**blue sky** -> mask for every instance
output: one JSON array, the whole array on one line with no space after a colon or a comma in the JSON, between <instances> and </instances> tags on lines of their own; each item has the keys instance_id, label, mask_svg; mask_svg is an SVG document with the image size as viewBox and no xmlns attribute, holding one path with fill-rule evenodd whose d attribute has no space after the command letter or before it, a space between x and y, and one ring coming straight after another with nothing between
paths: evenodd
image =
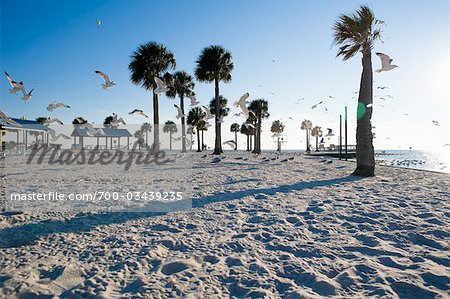
<instances>
[{"instance_id":1,"label":"blue sky","mask_svg":"<svg viewBox=\"0 0 450 299\"><path fill-rule=\"evenodd\" d=\"M306 118L318 125L338 131L339 114L348 106L350 143L354 143L356 110L356 101L354 92L358 90L361 70L360 55L346 62L335 58L336 48L332 46L332 24L339 14L352 12L362 4L370 5L378 18L386 22L383 32L383 41L376 44L373 50L388 53L400 67L390 72L374 74L374 88L375 92L373 122L377 137L374 141L376 148L393 149L403 148L442 149L444 144L449 142L449 35L449 4L445 1L235 1L81 1L9 1L1 0L1 69L9 72L16 80L23 81L27 89L38 86L30 103L25 104L17 97L8 93L8 82L3 74L0 82L1 110L12 116L33 119L39 116L55 116L67 122L80 115L99 124L114 111L131 123L143 122L141 118L129 116L128 112L137 107L152 115L151 93L130 83L128 67L130 56L139 44L151 41L163 42L177 57L177 69L193 73L196 58L205 46L220 44L232 52L235 66L231 84L221 84L221 93L232 102L245 92L250 92L250 99L263 98L269 100L271 118L265 121L263 148L275 148L270 136L270 123L280 118L286 126L285 132L288 137L287 149L305 148L304 132L299 129L301 121ZM162 96L160 100L160 121L175 120L173 104L179 102ZM205 104L214 96L213 85L197 82L195 90L200 101ZM118 84L107 92L101 89L101 78L93 73L97 69L107 72ZM62 101L72 106L70 110L58 110L50 114L45 108L51 100ZM229 116L223 126L224 141L234 137L228 130L231 123L245 120ZM206 133L208 143L212 146L213 130ZM313 111L310 106L323 100L324 104ZM379 59L374 54L373 63L374 69L379 67ZM95 24L96 18L103 22L99 29ZM438 120L440 127L434 126L431 120ZM384 90L375 89L377 86L389 86ZM304 101L297 105L296 100L304 97ZM233 107L231 115L239 111ZM379 99L388 95L394 98ZM328 94L336 97L330 101ZM241 137L240 146L245 142Z\"/></svg>"}]
</instances>

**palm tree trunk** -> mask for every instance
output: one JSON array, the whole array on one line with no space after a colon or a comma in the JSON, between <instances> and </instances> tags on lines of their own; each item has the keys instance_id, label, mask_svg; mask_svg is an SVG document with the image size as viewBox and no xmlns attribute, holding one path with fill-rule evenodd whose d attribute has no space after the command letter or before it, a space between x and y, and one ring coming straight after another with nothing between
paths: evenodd
<instances>
[{"instance_id":1,"label":"palm tree trunk","mask_svg":"<svg viewBox=\"0 0 450 299\"><path fill-rule=\"evenodd\" d=\"M170 130L169 135L170 138L169 143L169 148L171 152L172 150L172 133Z\"/></svg>"},{"instance_id":2,"label":"palm tree trunk","mask_svg":"<svg viewBox=\"0 0 450 299\"><path fill-rule=\"evenodd\" d=\"M186 152L186 142L185 137L186 133L185 124L185 116L181 117L182 135L182 152ZM184 116L185 113L184 110L184 98L181 94L180 99L180 107Z\"/></svg>"},{"instance_id":3,"label":"palm tree trunk","mask_svg":"<svg viewBox=\"0 0 450 299\"><path fill-rule=\"evenodd\" d=\"M371 126L372 107L367 108L367 104L372 104L373 100L373 77L371 57L371 51L369 47L366 47L363 51L362 63L363 69L361 77L360 87L358 101L358 106L364 106L365 110L364 115L359 115L357 122L356 142L357 144L356 154L357 162L357 167L353 173L353 175L368 177L375 175L375 165L373 141ZM357 107L359 111L361 108Z\"/></svg>"},{"instance_id":4,"label":"palm tree trunk","mask_svg":"<svg viewBox=\"0 0 450 299\"><path fill-rule=\"evenodd\" d=\"M237 150L237 131L235 131L235 149L233 150Z\"/></svg>"},{"instance_id":5,"label":"palm tree trunk","mask_svg":"<svg viewBox=\"0 0 450 299\"><path fill-rule=\"evenodd\" d=\"M203 152L204 146L204 130L201 130L201 149Z\"/></svg>"},{"instance_id":6,"label":"palm tree trunk","mask_svg":"<svg viewBox=\"0 0 450 299\"><path fill-rule=\"evenodd\" d=\"M316 136L316 151L318 151L318 138L319 138L317 134Z\"/></svg>"},{"instance_id":7,"label":"palm tree trunk","mask_svg":"<svg viewBox=\"0 0 450 299\"><path fill-rule=\"evenodd\" d=\"M249 151L249 141L250 137L247 133L246 138L247 136L246 141L247 151Z\"/></svg>"},{"instance_id":8,"label":"palm tree trunk","mask_svg":"<svg viewBox=\"0 0 450 299\"><path fill-rule=\"evenodd\" d=\"M308 129L306 129L306 151L307 153L309 149L308 134Z\"/></svg>"},{"instance_id":9,"label":"palm tree trunk","mask_svg":"<svg viewBox=\"0 0 450 299\"><path fill-rule=\"evenodd\" d=\"M198 148L197 152L201 152L200 145L200 133L198 127L197 129L197 138Z\"/></svg>"},{"instance_id":10,"label":"palm tree trunk","mask_svg":"<svg viewBox=\"0 0 450 299\"><path fill-rule=\"evenodd\" d=\"M213 154L217 155L223 153L221 145L221 123L218 122L220 115L220 110L219 88L219 81L216 77L215 82L215 103L216 101L215 108L215 148Z\"/></svg>"},{"instance_id":11,"label":"palm tree trunk","mask_svg":"<svg viewBox=\"0 0 450 299\"><path fill-rule=\"evenodd\" d=\"M158 94L155 93L153 89L153 104L154 132L154 139L153 144L154 142L154 147L153 147L155 151L159 151L160 147L159 140L159 109Z\"/></svg>"}]
</instances>

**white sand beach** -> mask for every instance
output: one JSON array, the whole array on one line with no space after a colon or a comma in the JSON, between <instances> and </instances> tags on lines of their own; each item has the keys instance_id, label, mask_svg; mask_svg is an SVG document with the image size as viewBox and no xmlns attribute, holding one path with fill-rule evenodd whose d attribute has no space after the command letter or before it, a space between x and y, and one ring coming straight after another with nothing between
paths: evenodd
<instances>
[{"instance_id":1,"label":"white sand beach","mask_svg":"<svg viewBox=\"0 0 450 299\"><path fill-rule=\"evenodd\" d=\"M252 297L257 298L312 298L325 297L348 298L377 297L400 298L448 298L450 294L450 176L446 174L378 166L376 177L364 179L348 176L354 168L354 163L334 160L330 163L322 162L323 158L309 158L295 153L283 154L278 160L275 153L254 157L244 152L226 152L222 161L213 164L211 155L191 153L194 158L192 181L194 190L193 209L163 214L139 213L96 213L32 212L0 214L0 298L32 298L39 296L74 298L149 298L185 297L194 298ZM114 172L108 177L82 172L77 166L73 166L63 179L75 182L86 181L91 186L111 188L117 183ZM26 174L6 167L3 176L3 184L11 184ZM27 178L29 186L37 183L42 177ZM135 169L134 174L145 176L143 169ZM127 183L121 183L121 189L133 188ZM275 158L262 163L264 157Z\"/></svg>"}]
</instances>

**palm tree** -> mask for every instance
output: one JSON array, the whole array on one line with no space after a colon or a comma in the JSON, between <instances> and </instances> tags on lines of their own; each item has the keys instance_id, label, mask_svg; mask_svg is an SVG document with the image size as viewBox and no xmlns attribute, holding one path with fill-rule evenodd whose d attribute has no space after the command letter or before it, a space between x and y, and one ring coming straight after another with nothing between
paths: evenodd
<instances>
[{"instance_id":1,"label":"palm tree","mask_svg":"<svg viewBox=\"0 0 450 299\"><path fill-rule=\"evenodd\" d=\"M380 38L381 30L376 28L377 21L373 12L368 6L361 6L356 12L348 15L341 14L333 27L334 44L340 46L336 57L341 57L345 61L353 57L360 51L362 55L362 72L359 91L358 102L358 110L364 112L357 116L357 129L356 136L357 148L356 152L357 162L357 167L353 174L366 177L375 175L375 166L373 140L371 125L373 94L373 77L371 55L371 51L376 40Z\"/></svg>"},{"instance_id":2,"label":"palm tree","mask_svg":"<svg viewBox=\"0 0 450 299\"><path fill-rule=\"evenodd\" d=\"M131 56L131 61L128 67L131 73L131 81L135 84L143 87L148 90L152 90L153 94L153 120L155 128L154 131L154 146L155 150L159 150L159 104L158 100L159 96L155 91L156 85L154 78L156 77L160 77L169 69L174 69L176 65L175 55L167 49L164 45L153 42L149 42L139 46L136 51L135 50Z\"/></svg>"},{"instance_id":3,"label":"palm tree","mask_svg":"<svg viewBox=\"0 0 450 299\"><path fill-rule=\"evenodd\" d=\"M140 150L144 144L143 132L142 129L140 129L136 131L135 132L133 135L137 140L137 142Z\"/></svg>"},{"instance_id":4,"label":"palm tree","mask_svg":"<svg viewBox=\"0 0 450 299\"><path fill-rule=\"evenodd\" d=\"M221 95L219 95L219 101L220 105L219 114L219 119L224 117L228 116L229 110L231 109L227 108L227 106L228 100L224 97ZM210 100L209 107L211 114L215 115L216 111L216 99L214 98Z\"/></svg>"},{"instance_id":5,"label":"palm tree","mask_svg":"<svg viewBox=\"0 0 450 299\"><path fill-rule=\"evenodd\" d=\"M172 151L172 134L176 133L177 132L177 128L176 124L173 121L167 120L163 128L163 132L165 133L169 133L169 150ZM182 139L183 140L184 140L183 136Z\"/></svg>"},{"instance_id":6,"label":"palm tree","mask_svg":"<svg viewBox=\"0 0 450 299\"><path fill-rule=\"evenodd\" d=\"M169 89L166 93L166 96L170 98L174 98L178 96L180 100L180 108L184 114L185 113L184 106L184 98L188 96L194 95L193 90L195 86L193 79L189 74L184 71L176 71L172 76L172 83L169 87ZM186 141L184 137L186 136L185 117L181 117L182 141L182 152L186 152Z\"/></svg>"},{"instance_id":7,"label":"palm tree","mask_svg":"<svg viewBox=\"0 0 450 299\"><path fill-rule=\"evenodd\" d=\"M47 121L47 118L45 117L37 117L36 120L38 123L43 124Z\"/></svg>"},{"instance_id":8,"label":"palm tree","mask_svg":"<svg viewBox=\"0 0 450 299\"><path fill-rule=\"evenodd\" d=\"M222 154L221 133L221 124L218 120L220 116L219 109L220 105L219 100L219 85L220 81L227 83L231 82L231 72L233 71L234 67L231 53L222 47L215 45L204 48L196 61L197 65L195 71L195 76L199 82L215 83L215 98L216 102L215 109L215 143L214 154Z\"/></svg>"},{"instance_id":9,"label":"palm tree","mask_svg":"<svg viewBox=\"0 0 450 299\"><path fill-rule=\"evenodd\" d=\"M114 118L113 116L109 116L107 117L106 117L103 123L104 127L108 127L106 128L110 127L111 122L115 119Z\"/></svg>"},{"instance_id":10,"label":"palm tree","mask_svg":"<svg viewBox=\"0 0 450 299\"><path fill-rule=\"evenodd\" d=\"M199 124L199 129L201 132L201 147L203 151L206 147L204 143L204 131L206 131L208 130L208 126L206 120L201 120Z\"/></svg>"},{"instance_id":11,"label":"palm tree","mask_svg":"<svg viewBox=\"0 0 450 299\"><path fill-rule=\"evenodd\" d=\"M318 151L318 141L319 137L321 137L323 133L320 126L314 126L316 127L312 128L311 132L311 136L316 137L316 151Z\"/></svg>"},{"instance_id":12,"label":"palm tree","mask_svg":"<svg viewBox=\"0 0 450 299\"><path fill-rule=\"evenodd\" d=\"M254 147L253 153L261 154L261 125L262 119L267 118L271 115L268 112L268 101L264 99L257 99L252 101L249 105L248 109L254 113L255 114L256 122L255 149Z\"/></svg>"},{"instance_id":13,"label":"palm tree","mask_svg":"<svg viewBox=\"0 0 450 299\"><path fill-rule=\"evenodd\" d=\"M152 127L150 123L145 122L145 123L142 124L140 130L142 133L143 135L145 132L145 143L148 148L148 132L149 134L152 130Z\"/></svg>"},{"instance_id":14,"label":"palm tree","mask_svg":"<svg viewBox=\"0 0 450 299\"><path fill-rule=\"evenodd\" d=\"M306 120L306 118L301 124L301 129L306 131L306 152L309 152L310 150L309 134L311 129L312 129L312 122L310 120Z\"/></svg>"},{"instance_id":15,"label":"palm tree","mask_svg":"<svg viewBox=\"0 0 450 299\"><path fill-rule=\"evenodd\" d=\"M240 125L237 123L233 123L230 127L230 131L235 133L235 142L236 146L234 150L237 150L237 133L240 132Z\"/></svg>"},{"instance_id":16,"label":"palm tree","mask_svg":"<svg viewBox=\"0 0 450 299\"><path fill-rule=\"evenodd\" d=\"M282 132L283 132L285 127L283 123L279 120L274 120L271 126L271 132L274 133L274 136L277 137L277 150L280 154L281 152L281 139L280 141L281 136L280 136Z\"/></svg>"},{"instance_id":17,"label":"palm tree","mask_svg":"<svg viewBox=\"0 0 450 299\"><path fill-rule=\"evenodd\" d=\"M88 121L82 117L76 117L72 122L73 125L78 125L87 123Z\"/></svg>"},{"instance_id":18,"label":"palm tree","mask_svg":"<svg viewBox=\"0 0 450 299\"><path fill-rule=\"evenodd\" d=\"M193 127L189 125L187 128L186 133L188 135L190 135L190 151L192 151L193 140L193 136L195 133L194 129Z\"/></svg>"},{"instance_id":19,"label":"palm tree","mask_svg":"<svg viewBox=\"0 0 450 299\"><path fill-rule=\"evenodd\" d=\"M197 138L198 148L197 152L201 152L200 143L200 135L199 131L200 131L202 125L202 121L203 121L206 115L206 114L202 109L198 107L195 107L189 111L187 118L187 124L190 125L196 129L197 133Z\"/></svg>"}]
</instances>

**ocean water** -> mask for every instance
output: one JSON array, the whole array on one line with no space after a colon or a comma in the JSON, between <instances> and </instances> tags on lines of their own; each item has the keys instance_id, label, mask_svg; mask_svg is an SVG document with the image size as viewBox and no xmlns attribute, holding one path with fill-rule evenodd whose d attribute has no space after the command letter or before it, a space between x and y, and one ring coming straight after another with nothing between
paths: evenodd
<instances>
[{"instance_id":1,"label":"ocean water","mask_svg":"<svg viewBox=\"0 0 450 299\"><path fill-rule=\"evenodd\" d=\"M445 151L436 152L416 150L376 150L375 153L376 154L375 159L378 161L387 165L408 168L434 171L446 173L450 173L450 149L443 150Z\"/></svg>"}]
</instances>

